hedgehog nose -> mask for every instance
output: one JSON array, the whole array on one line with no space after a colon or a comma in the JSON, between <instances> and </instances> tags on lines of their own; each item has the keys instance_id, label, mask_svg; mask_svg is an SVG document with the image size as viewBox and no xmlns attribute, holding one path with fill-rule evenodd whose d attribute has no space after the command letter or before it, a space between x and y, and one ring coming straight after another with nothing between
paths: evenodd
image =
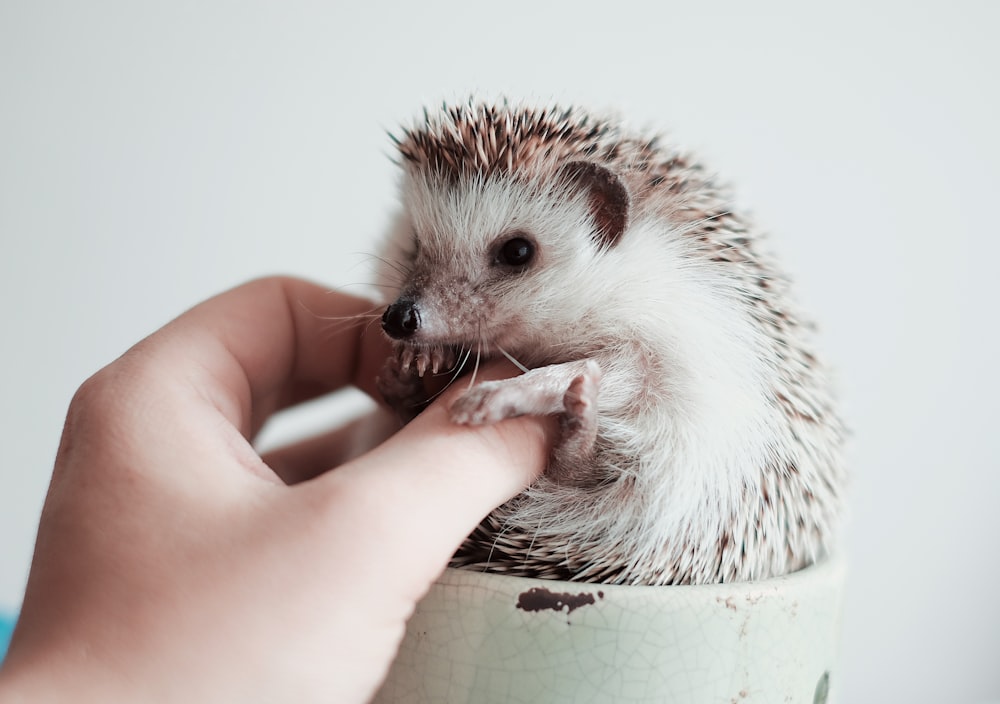
<instances>
[{"instance_id":1,"label":"hedgehog nose","mask_svg":"<svg viewBox=\"0 0 1000 704\"><path fill-rule=\"evenodd\" d=\"M402 339L412 336L419 327L420 321L418 311L413 301L409 299L402 298L388 306L382 317L382 328L389 336L395 339Z\"/></svg>"}]
</instances>

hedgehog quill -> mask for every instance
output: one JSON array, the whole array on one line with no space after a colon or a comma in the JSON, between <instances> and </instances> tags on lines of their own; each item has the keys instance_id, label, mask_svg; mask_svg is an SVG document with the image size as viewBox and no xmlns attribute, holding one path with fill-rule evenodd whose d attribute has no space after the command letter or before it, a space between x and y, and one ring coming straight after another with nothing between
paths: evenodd
<instances>
[{"instance_id":1,"label":"hedgehog quill","mask_svg":"<svg viewBox=\"0 0 1000 704\"><path fill-rule=\"evenodd\" d=\"M761 579L796 571L830 551L840 517L845 477L842 455L843 433L826 371L814 346L813 327L794 302L787 279L763 245L762 235L701 164L656 135L628 129L621 121L573 109L470 102L427 113L396 139L401 164L403 213L393 239L396 294L381 320L395 347L379 378L379 390L399 413L410 418L427 402L423 375L473 367L483 359L506 356L526 372L512 379L472 384L449 408L454 423L485 424L524 414L558 414L562 433L542 478L487 517L454 555L453 566L527 577L624 584L697 584Z\"/></svg>"}]
</instances>

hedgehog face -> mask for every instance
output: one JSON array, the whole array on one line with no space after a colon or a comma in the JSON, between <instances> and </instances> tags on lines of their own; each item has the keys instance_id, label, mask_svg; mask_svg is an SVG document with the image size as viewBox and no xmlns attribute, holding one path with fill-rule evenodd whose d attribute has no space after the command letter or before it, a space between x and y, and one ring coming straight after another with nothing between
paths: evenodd
<instances>
[{"instance_id":1,"label":"hedgehog face","mask_svg":"<svg viewBox=\"0 0 1000 704\"><path fill-rule=\"evenodd\" d=\"M420 347L449 346L476 350L487 355L501 350L519 355L545 344L571 318L575 300L594 259L623 235L628 211L627 195L617 178L604 168L575 160L559 167L547 176L520 178L508 175L478 175L448 180L418 171L409 172L404 182L404 204L409 226L409 250L403 263L406 273L396 301L386 310L382 324L389 337Z\"/></svg>"},{"instance_id":2,"label":"hedgehog face","mask_svg":"<svg viewBox=\"0 0 1000 704\"><path fill-rule=\"evenodd\" d=\"M624 158L616 125L573 110L518 108L505 104L457 106L426 114L422 123L396 140L404 172L403 201L408 224L407 249L401 269L404 273L397 300L384 312L383 327L393 339L421 347L458 346L488 354L495 351L522 352L545 344L585 311L578 311L581 287L593 287L593 260L623 236L629 218L629 196L611 163Z\"/></svg>"}]
</instances>

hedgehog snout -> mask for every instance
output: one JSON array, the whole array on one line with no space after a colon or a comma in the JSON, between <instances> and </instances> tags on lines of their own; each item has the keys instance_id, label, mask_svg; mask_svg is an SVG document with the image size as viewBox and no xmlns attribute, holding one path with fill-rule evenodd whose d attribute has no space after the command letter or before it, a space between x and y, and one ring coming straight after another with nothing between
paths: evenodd
<instances>
[{"instance_id":1,"label":"hedgehog snout","mask_svg":"<svg viewBox=\"0 0 1000 704\"><path fill-rule=\"evenodd\" d=\"M402 297L388 306L382 317L382 329L393 339L401 340L410 337L416 333L420 326L420 315L414 299Z\"/></svg>"}]
</instances>

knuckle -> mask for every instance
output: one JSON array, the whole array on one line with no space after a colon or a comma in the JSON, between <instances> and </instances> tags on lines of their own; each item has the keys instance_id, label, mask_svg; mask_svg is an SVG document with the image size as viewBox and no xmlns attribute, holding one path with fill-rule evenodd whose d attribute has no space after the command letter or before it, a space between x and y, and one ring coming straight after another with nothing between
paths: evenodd
<instances>
[{"instance_id":1,"label":"knuckle","mask_svg":"<svg viewBox=\"0 0 1000 704\"><path fill-rule=\"evenodd\" d=\"M106 428L128 426L136 417L135 390L150 385L142 380L148 375L142 362L134 352L130 352L103 368L83 382L70 401L66 423L67 431L100 431Z\"/></svg>"},{"instance_id":2,"label":"knuckle","mask_svg":"<svg viewBox=\"0 0 1000 704\"><path fill-rule=\"evenodd\" d=\"M113 415L117 409L116 399L120 394L120 384L119 377L112 365L102 369L87 379L77 390L71 400L68 413L68 420L77 425L84 421L104 418Z\"/></svg>"}]
</instances>

